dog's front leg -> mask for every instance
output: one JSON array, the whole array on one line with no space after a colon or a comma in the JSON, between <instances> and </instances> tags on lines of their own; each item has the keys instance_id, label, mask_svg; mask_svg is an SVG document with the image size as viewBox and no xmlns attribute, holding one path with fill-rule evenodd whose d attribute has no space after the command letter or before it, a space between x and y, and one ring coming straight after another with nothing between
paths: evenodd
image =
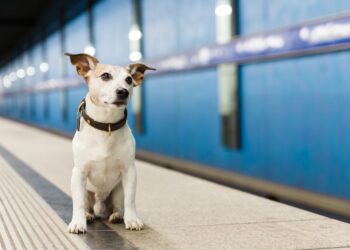
<instances>
[{"instance_id":1,"label":"dog's front leg","mask_svg":"<svg viewBox=\"0 0 350 250\"><path fill-rule=\"evenodd\" d=\"M73 205L73 211L72 220L67 228L70 233L85 233L87 229L85 214L86 188L86 184L87 174L82 170L84 168L74 167L72 172L71 185L71 189Z\"/></svg>"},{"instance_id":2,"label":"dog's front leg","mask_svg":"<svg viewBox=\"0 0 350 250\"><path fill-rule=\"evenodd\" d=\"M122 183L124 191L124 218L125 228L127 229L134 230L141 230L143 227L143 223L138 217L136 211L135 203L136 183L136 170L134 165L131 165L123 175L122 178Z\"/></svg>"}]
</instances>

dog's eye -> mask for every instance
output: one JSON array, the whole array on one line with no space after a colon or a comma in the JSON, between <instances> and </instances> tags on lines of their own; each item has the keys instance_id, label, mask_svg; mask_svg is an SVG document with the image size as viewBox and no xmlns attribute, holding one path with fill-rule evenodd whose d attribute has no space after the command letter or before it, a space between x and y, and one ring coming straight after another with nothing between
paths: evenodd
<instances>
[{"instance_id":1,"label":"dog's eye","mask_svg":"<svg viewBox=\"0 0 350 250\"><path fill-rule=\"evenodd\" d=\"M107 81L112 79L112 77L110 73L104 72L106 73L104 73L100 76L103 81Z\"/></svg>"},{"instance_id":2,"label":"dog's eye","mask_svg":"<svg viewBox=\"0 0 350 250\"><path fill-rule=\"evenodd\" d=\"M128 76L125 80L127 84L130 84L128 85L132 84L132 77Z\"/></svg>"}]
</instances>

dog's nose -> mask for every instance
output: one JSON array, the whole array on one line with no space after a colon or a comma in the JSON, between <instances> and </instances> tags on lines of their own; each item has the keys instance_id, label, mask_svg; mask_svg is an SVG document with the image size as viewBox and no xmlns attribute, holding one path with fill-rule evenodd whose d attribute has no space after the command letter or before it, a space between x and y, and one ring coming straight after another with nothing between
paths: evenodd
<instances>
[{"instance_id":1,"label":"dog's nose","mask_svg":"<svg viewBox=\"0 0 350 250\"><path fill-rule=\"evenodd\" d=\"M117 94L118 98L122 99L126 99L128 97L129 93L129 92L128 90L123 88L124 89L119 89L117 90Z\"/></svg>"}]
</instances>

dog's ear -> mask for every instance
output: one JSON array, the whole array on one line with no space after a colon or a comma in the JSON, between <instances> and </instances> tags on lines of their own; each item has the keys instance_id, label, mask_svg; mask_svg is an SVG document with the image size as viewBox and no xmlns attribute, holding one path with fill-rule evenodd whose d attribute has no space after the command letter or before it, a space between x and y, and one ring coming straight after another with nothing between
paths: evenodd
<instances>
[{"instance_id":1,"label":"dog's ear","mask_svg":"<svg viewBox=\"0 0 350 250\"><path fill-rule=\"evenodd\" d=\"M89 74L96 66L99 62L96 58L87 54L81 53L83 54L75 54L65 53L65 55L70 57L70 60L73 66L74 65L76 67L77 73L85 78L89 76Z\"/></svg>"},{"instance_id":2,"label":"dog's ear","mask_svg":"<svg viewBox=\"0 0 350 250\"><path fill-rule=\"evenodd\" d=\"M130 73L135 83L134 86L138 86L143 82L144 76L144 72L147 70L157 70L154 68L152 68L144 64L140 63L136 63L134 64L129 64L127 67L127 69Z\"/></svg>"}]
</instances>

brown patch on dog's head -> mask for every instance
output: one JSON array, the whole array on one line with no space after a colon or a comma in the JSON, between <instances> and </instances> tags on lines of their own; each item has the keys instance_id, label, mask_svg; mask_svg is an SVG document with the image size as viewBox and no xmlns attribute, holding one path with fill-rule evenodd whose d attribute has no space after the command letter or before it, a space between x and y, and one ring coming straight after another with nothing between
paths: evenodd
<instances>
[{"instance_id":1,"label":"brown patch on dog's head","mask_svg":"<svg viewBox=\"0 0 350 250\"><path fill-rule=\"evenodd\" d=\"M134 64L129 64L127 68L127 69L130 73L135 83L134 86L138 86L143 82L144 76L144 72L147 70L157 70L154 68L152 68L144 64L140 63L136 63Z\"/></svg>"},{"instance_id":2,"label":"brown patch on dog's head","mask_svg":"<svg viewBox=\"0 0 350 250\"><path fill-rule=\"evenodd\" d=\"M66 53L64 54L70 57L71 64L75 66L78 74L82 76L87 80L87 79L92 71L93 70L97 67L96 66L99 62L96 58L87 54L82 53L80 54L74 54Z\"/></svg>"},{"instance_id":3,"label":"brown patch on dog's head","mask_svg":"<svg viewBox=\"0 0 350 250\"><path fill-rule=\"evenodd\" d=\"M76 68L78 74L83 76L88 86L89 94L95 105L103 107L122 109L126 107L132 93L133 87L141 84L144 78L144 74L146 70L156 70L141 63L137 63L131 64L127 67L99 63L97 59L87 54L75 54L65 53L65 55L69 56L71 62Z\"/></svg>"}]
</instances>

